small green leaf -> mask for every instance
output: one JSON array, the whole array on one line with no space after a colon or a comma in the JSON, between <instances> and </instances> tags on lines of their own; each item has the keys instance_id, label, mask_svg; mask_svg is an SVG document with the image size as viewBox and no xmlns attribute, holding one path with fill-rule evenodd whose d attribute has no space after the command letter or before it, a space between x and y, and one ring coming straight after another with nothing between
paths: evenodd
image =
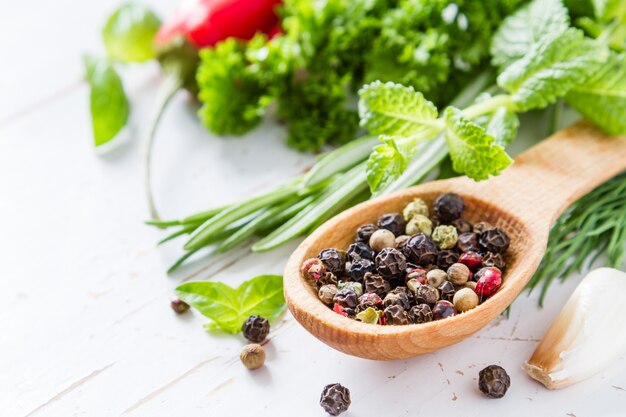
<instances>
[{"instance_id":1,"label":"small green leaf","mask_svg":"<svg viewBox=\"0 0 626 417\"><path fill-rule=\"evenodd\" d=\"M377 81L364 86L359 92L360 99L359 104L359 113L361 120L361 126L365 127L373 134L383 134L407 136L430 130L437 126L437 110L434 104L427 100L420 92L416 92L413 87L408 87L390 82L384 83Z\"/></svg>"},{"instance_id":2,"label":"small green leaf","mask_svg":"<svg viewBox=\"0 0 626 417\"><path fill-rule=\"evenodd\" d=\"M367 180L371 190L373 193L383 189L400 176L405 170L415 153L415 147L418 141L414 137L404 138L399 138L388 136L380 136L383 143L374 148L367 162Z\"/></svg>"},{"instance_id":3,"label":"small green leaf","mask_svg":"<svg viewBox=\"0 0 626 417\"><path fill-rule=\"evenodd\" d=\"M95 146L103 145L113 139L127 123L129 112L129 105L123 87L121 80L115 70L107 60L97 58L90 56L84 56L84 62L86 75L85 76L90 88L90 108Z\"/></svg>"},{"instance_id":4,"label":"small green leaf","mask_svg":"<svg viewBox=\"0 0 626 417\"><path fill-rule=\"evenodd\" d=\"M626 20L626 2L623 0L592 0L594 10L594 14L597 19L603 21L609 21L615 18L623 22Z\"/></svg>"},{"instance_id":5,"label":"small green leaf","mask_svg":"<svg viewBox=\"0 0 626 417\"><path fill-rule=\"evenodd\" d=\"M464 117L461 111L453 107L448 107L444 115L447 127L446 140L452 161L454 170L478 181L488 179L490 175L497 175L511 164L512 160L506 153L503 147L494 143L495 139L486 133L485 129Z\"/></svg>"},{"instance_id":6,"label":"small green leaf","mask_svg":"<svg viewBox=\"0 0 626 417\"><path fill-rule=\"evenodd\" d=\"M511 143L516 138L519 125L519 119L516 113L504 106L501 106L492 113L473 120L479 125L485 129L487 134L495 139L495 144L505 147Z\"/></svg>"},{"instance_id":7,"label":"small green leaf","mask_svg":"<svg viewBox=\"0 0 626 417\"><path fill-rule=\"evenodd\" d=\"M285 311L285 302L283 292L282 277L274 275L262 275L245 282L235 289L223 283L217 282L191 282L179 285L176 289L177 295L184 301L212 320L206 327L211 330L220 329L226 332L235 333L240 331L245 320L252 315L259 315L271 321L279 317Z\"/></svg>"},{"instance_id":8,"label":"small green leaf","mask_svg":"<svg viewBox=\"0 0 626 417\"><path fill-rule=\"evenodd\" d=\"M607 64L583 84L575 87L566 95L566 101L588 119L610 134L615 135L626 134L626 54L616 54L612 53Z\"/></svg>"},{"instance_id":9,"label":"small green leaf","mask_svg":"<svg viewBox=\"0 0 626 417\"><path fill-rule=\"evenodd\" d=\"M154 58L153 41L161 23L158 17L150 10L142 5L131 3L127 3L118 8L108 19L102 31L102 35L109 59L125 63L136 62L143 62Z\"/></svg>"},{"instance_id":10,"label":"small green leaf","mask_svg":"<svg viewBox=\"0 0 626 417\"><path fill-rule=\"evenodd\" d=\"M512 95L512 99L520 111L525 111L536 108L543 108L561 98L573 87L584 82L589 77L599 70L608 57L608 50L592 40L585 37L583 32L577 29L571 28L556 37L545 37L532 47L528 54L512 64L498 76L498 84Z\"/></svg>"},{"instance_id":11,"label":"small green leaf","mask_svg":"<svg viewBox=\"0 0 626 417\"><path fill-rule=\"evenodd\" d=\"M525 56L542 37L551 36L556 36L564 32L569 26L569 18L568 13L561 0L535 0L508 17L503 21L493 38L490 51L492 55L492 61L494 65L504 68Z\"/></svg>"},{"instance_id":12,"label":"small green leaf","mask_svg":"<svg viewBox=\"0 0 626 417\"><path fill-rule=\"evenodd\" d=\"M357 319L364 323L373 324L378 324L379 319L383 313L381 310L377 310L371 307L367 308L356 315Z\"/></svg>"}]
</instances>

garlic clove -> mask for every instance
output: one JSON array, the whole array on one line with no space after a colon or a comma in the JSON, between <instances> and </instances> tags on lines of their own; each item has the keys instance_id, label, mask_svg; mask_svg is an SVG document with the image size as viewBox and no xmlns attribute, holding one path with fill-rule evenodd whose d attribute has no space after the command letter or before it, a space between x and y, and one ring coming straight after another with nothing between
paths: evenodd
<instances>
[{"instance_id":1,"label":"garlic clove","mask_svg":"<svg viewBox=\"0 0 626 417\"><path fill-rule=\"evenodd\" d=\"M530 359L525 365L527 373L550 389L562 388L583 380L606 368L626 352L626 328L620 320L626 316L626 273L610 268L600 268L591 272L583 279L555 319Z\"/></svg>"}]
</instances>

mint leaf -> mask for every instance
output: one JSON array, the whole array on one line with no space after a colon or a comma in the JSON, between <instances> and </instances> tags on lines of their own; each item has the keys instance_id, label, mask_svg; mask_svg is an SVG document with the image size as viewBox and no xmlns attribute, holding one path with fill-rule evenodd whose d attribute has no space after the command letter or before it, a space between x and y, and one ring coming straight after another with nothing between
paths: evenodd
<instances>
[{"instance_id":1,"label":"mint leaf","mask_svg":"<svg viewBox=\"0 0 626 417\"><path fill-rule=\"evenodd\" d=\"M108 19L102 31L102 35L109 59L125 63L136 62L143 62L154 58L153 41L161 23L158 17L150 10L144 6L138 4L128 3L118 8Z\"/></svg>"},{"instance_id":2,"label":"mint leaf","mask_svg":"<svg viewBox=\"0 0 626 417\"><path fill-rule=\"evenodd\" d=\"M608 62L602 68L583 84L575 87L564 97L568 103L588 119L608 133L614 135L626 134L626 54L611 54Z\"/></svg>"},{"instance_id":3,"label":"mint leaf","mask_svg":"<svg viewBox=\"0 0 626 417\"><path fill-rule=\"evenodd\" d=\"M359 115L361 119L361 125L374 134L382 134L407 136L430 130L436 126L437 116L437 110L434 104L429 101L420 93L415 91L413 87L408 87L390 82L384 83L376 81L362 87L359 93L360 98L359 105Z\"/></svg>"},{"instance_id":4,"label":"mint leaf","mask_svg":"<svg viewBox=\"0 0 626 417\"><path fill-rule=\"evenodd\" d=\"M84 56L85 77L90 87L90 107L95 147L102 145L113 139L126 124L129 116L129 105L123 87L121 80L115 70L107 60L97 58L90 56Z\"/></svg>"},{"instance_id":5,"label":"mint leaf","mask_svg":"<svg viewBox=\"0 0 626 417\"><path fill-rule=\"evenodd\" d=\"M446 140L454 170L467 176L477 181L488 179L490 175L497 175L511 164L512 160L506 153L503 147L494 143L495 139L486 133L484 128L464 117L461 111L453 107L448 107L444 113L447 128L446 135Z\"/></svg>"},{"instance_id":6,"label":"mint leaf","mask_svg":"<svg viewBox=\"0 0 626 417\"><path fill-rule=\"evenodd\" d=\"M512 64L499 75L497 80L499 86L511 93L513 102L517 105L519 111L525 111L536 108L543 108L561 98L573 87L584 82L587 78L599 70L608 57L608 50L590 39L585 37L583 32L577 29L571 28L556 37L549 37L543 38L533 46L527 55Z\"/></svg>"},{"instance_id":7,"label":"mint leaf","mask_svg":"<svg viewBox=\"0 0 626 417\"><path fill-rule=\"evenodd\" d=\"M477 124L484 128L487 134L495 139L495 144L505 147L509 144L516 138L519 125L519 119L516 113L503 106L498 108L491 114L475 120Z\"/></svg>"},{"instance_id":8,"label":"mint leaf","mask_svg":"<svg viewBox=\"0 0 626 417\"><path fill-rule=\"evenodd\" d=\"M503 21L493 38L490 50L493 64L502 68L506 67L525 56L542 37L559 35L569 28L569 18L568 13L561 0L535 0L508 17Z\"/></svg>"},{"instance_id":9,"label":"mint leaf","mask_svg":"<svg viewBox=\"0 0 626 417\"><path fill-rule=\"evenodd\" d=\"M366 170L368 183L373 194L374 193L384 189L404 172L415 153L416 146L420 139L413 137L406 138L387 136L381 136L381 139L384 143L375 147L369 157Z\"/></svg>"},{"instance_id":10,"label":"mint leaf","mask_svg":"<svg viewBox=\"0 0 626 417\"><path fill-rule=\"evenodd\" d=\"M285 302L283 292L282 276L272 275L262 275L245 282L235 289L223 283L217 282L191 282L179 285L176 289L176 293L180 298L205 316L212 320L206 327L211 330L219 329L229 333L235 333L240 332L243 324L250 315L259 315L271 321L279 317L285 310Z\"/></svg>"}]
</instances>

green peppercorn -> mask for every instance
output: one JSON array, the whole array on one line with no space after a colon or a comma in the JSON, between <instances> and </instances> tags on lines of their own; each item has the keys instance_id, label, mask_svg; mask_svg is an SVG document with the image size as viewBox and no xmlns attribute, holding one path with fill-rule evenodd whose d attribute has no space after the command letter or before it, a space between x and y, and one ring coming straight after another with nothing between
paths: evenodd
<instances>
[{"instance_id":1,"label":"green peppercorn","mask_svg":"<svg viewBox=\"0 0 626 417\"><path fill-rule=\"evenodd\" d=\"M343 281L338 283L338 288L339 290L348 289L354 291L357 295L357 297L360 297L363 293L363 288L361 283L357 282L350 281L346 282Z\"/></svg>"},{"instance_id":2,"label":"green peppercorn","mask_svg":"<svg viewBox=\"0 0 626 417\"><path fill-rule=\"evenodd\" d=\"M413 217L417 215L428 216L429 214L429 209L427 204L420 198L416 198L405 207L403 211L403 215L406 222L410 221Z\"/></svg>"},{"instance_id":3,"label":"green peppercorn","mask_svg":"<svg viewBox=\"0 0 626 417\"><path fill-rule=\"evenodd\" d=\"M433 241L437 244L440 249L449 249L453 248L456 244L458 239L457 231L454 226L441 225L436 227L432 234Z\"/></svg>"},{"instance_id":4,"label":"green peppercorn","mask_svg":"<svg viewBox=\"0 0 626 417\"><path fill-rule=\"evenodd\" d=\"M356 317L359 321L370 324L378 324L380 318L383 312L372 307L369 307L357 313Z\"/></svg>"},{"instance_id":5,"label":"green peppercorn","mask_svg":"<svg viewBox=\"0 0 626 417\"><path fill-rule=\"evenodd\" d=\"M433 227L432 221L427 217L423 215L418 214L411 218L406 227L406 233L409 235L414 235L418 233L423 233L427 236L431 236Z\"/></svg>"},{"instance_id":6,"label":"green peppercorn","mask_svg":"<svg viewBox=\"0 0 626 417\"><path fill-rule=\"evenodd\" d=\"M338 287L336 285L332 284L326 284L328 285L324 285L319 289L318 294L319 299L324 303L329 305L333 303L333 299L335 295L338 291Z\"/></svg>"}]
</instances>

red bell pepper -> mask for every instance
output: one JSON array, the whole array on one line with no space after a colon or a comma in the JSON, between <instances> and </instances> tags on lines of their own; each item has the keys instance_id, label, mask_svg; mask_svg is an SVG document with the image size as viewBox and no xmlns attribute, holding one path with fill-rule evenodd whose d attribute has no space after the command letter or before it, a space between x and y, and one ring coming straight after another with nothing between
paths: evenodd
<instances>
[{"instance_id":1,"label":"red bell pepper","mask_svg":"<svg viewBox=\"0 0 626 417\"><path fill-rule=\"evenodd\" d=\"M280 31L279 20L276 10L282 1L278 0L185 0L170 21L166 21L161 27L155 38L155 50L166 78L157 105L156 111L151 121L143 142L144 183L149 210L153 219L159 219L151 192L150 179L150 158L156 127L165 107L178 90L183 87L195 91L195 74L199 60L198 50L205 47L210 47L227 38L235 38L248 41L257 33L264 33L271 36Z\"/></svg>"}]
</instances>

